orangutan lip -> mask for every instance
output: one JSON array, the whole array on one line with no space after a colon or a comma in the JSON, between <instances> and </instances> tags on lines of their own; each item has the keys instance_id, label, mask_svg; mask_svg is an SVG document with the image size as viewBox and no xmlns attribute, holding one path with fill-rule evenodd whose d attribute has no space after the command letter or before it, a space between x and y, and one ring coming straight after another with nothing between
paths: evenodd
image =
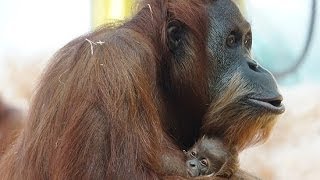
<instances>
[{"instance_id":1,"label":"orangutan lip","mask_svg":"<svg viewBox=\"0 0 320 180\"><path fill-rule=\"evenodd\" d=\"M195 177L195 175L189 170L187 170L188 175L191 177ZM197 174L196 176L198 176ZM200 175L200 174L199 173L199 175Z\"/></svg>"},{"instance_id":2,"label":"orangutan lip","mask_svg":"<svg viewBox=\"0 0 320 180\"><path fill-rule=\"evenodd\" d=\"M285 109L285 107L282 103L283 98L281 97L283 96L278 96L278 97L267 99L249 98L249 101L259 106L261 106L267 109L272 112L277 114L281 114L284 113Z\"/></svg>"}]
</instances>

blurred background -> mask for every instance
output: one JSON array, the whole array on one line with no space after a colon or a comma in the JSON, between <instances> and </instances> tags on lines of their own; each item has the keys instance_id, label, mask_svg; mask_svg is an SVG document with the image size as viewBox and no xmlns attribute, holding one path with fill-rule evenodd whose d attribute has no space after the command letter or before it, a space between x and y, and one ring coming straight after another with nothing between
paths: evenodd
<instances>
[{"instance_id":1,"label":"blurred background","mask_svg":"<svg viewBox=\"0 0 320 180\"><path fill-rule=\"evenodd\" d=\"M277 75L278 81L285 100L287 111L279 120L270 139L264 144L248 149L241 154L241 167L266 180L304 179L319 179L320 175L320 46L320 14L312 10L312 0L235 0L249 21L252 25L254 39L253 44L253 49L256 59L264 66ZM54 52L71 40L85 33L106 22L128 18L133 14L134 4L132 0L8 0L0 0L0 95L4 101L26 112L36 84L43 69ZM301 55L311 32L312 37L305 56ZM315 18L311 28L312 17ZM319 4L314 9L320 9ZM280 73L288 71L284 75Z\"/></svg>"}]
</instances>

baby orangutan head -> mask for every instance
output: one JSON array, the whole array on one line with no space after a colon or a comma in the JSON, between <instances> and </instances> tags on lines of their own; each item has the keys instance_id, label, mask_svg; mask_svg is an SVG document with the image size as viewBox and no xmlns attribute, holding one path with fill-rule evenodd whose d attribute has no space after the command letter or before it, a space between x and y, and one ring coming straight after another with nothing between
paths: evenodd
<instances>
[{"instance_id":1,"label":"baby orangutan head","mask_svg":"<svg viewBox=\"0 0 320 180\"><path fill-rule=\"evenodd\" d=\"M186 151L187 158L187 162L186 162L188 174L193 177L213 174L213 175L221 177L230 177L238 168L238 154L234 151L225 145L220 139L204 137L198 141L187 153Z\"/></svg>"}]
</instances>

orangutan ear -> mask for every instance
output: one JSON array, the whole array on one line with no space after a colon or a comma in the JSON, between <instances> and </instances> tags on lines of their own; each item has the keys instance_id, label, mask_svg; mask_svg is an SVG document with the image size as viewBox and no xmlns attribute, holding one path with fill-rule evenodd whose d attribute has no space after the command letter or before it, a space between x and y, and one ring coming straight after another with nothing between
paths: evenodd
<instances>
[{"instance_id":1,"label":"orangutan ear","mask_svg":"<svg viewBox=\"0 0 320 180\"><path fill-rule=\"evenodd\" d=\"M174 53L178 50L182 48L184 36L185 36L185 29L183 25L180 21L173 21L169 23L167 29L168 47L172 53Z\"/></svg>"}]
</instances>

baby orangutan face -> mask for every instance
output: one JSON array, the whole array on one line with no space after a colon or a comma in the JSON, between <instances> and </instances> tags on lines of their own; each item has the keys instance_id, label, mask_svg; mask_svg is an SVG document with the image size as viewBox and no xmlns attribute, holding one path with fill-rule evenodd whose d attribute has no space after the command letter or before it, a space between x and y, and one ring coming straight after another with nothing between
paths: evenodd
<instances>
[{"instance_id":1,"label":"baby orangutan face","mask_svg":"<svg viewBox=\"0 0 320 180\"><path fill-rule=\"evenodd\" d=\"M231 151L227 146L225 146L221 140L216 138L211 139L206 137L201 138L187 153L186 151L187 158L187 162L186 162L188 174L192 177L208 175L212 174L215 176L226 177L230 177L238 168L238 157L237 153Z\"/></svg>"}]
</instances>

